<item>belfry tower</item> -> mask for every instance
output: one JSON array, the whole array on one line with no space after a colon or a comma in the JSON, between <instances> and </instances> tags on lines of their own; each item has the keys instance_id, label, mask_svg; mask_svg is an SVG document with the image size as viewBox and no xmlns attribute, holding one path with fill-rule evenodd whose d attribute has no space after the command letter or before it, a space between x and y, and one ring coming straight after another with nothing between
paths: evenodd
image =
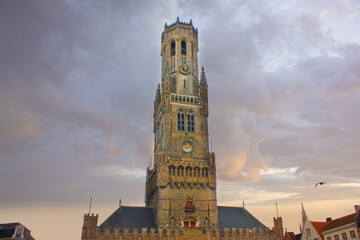
<instances>
[{"instance_id":1,"label":"belfry tower","mask_svg":"<svg viewBox=\"0 0 360 240\"><path fill-rule=\"evenodd\" d=\"M204 69L202 68L199 81L198 72L198 30L193 27L192 20L188 23L180 22L178 17L176 22L170 25L165 24L164 30L161 37L162 78L157 90L154 105L154 168L147 168L145 199L147 207L153 207L156 227L164 229L186 227L218 228L218 215L216 195L216 179L215 154L209 151L208 122L208 87Z\"/></svg>"},{"instance_id":2,"label":"belfry tower","mask_svg":"<svg viewBox=\"0 0 360 240\"><path fill-rule=\"evenodd\" d=\"M217 206L215 154L209 151L208 116L208 87L204 69L199 72L198 63L198 30L193 27L192 20L188 23L180 22L178 17L176 22L170 25L165 24L161 39L162 72L161 83L157 87L154 105L153 125L154 137L154 167L147 167L146 178L145 201L146 206L130 206L120 205L107 219L97 226L98 216L89 213L84 215L84 221L81 240L101 240L105 239L122 240L132 239L179 240L239 239L246 240L256 239L271 240L284 240L282 218L274 218L274 225L272 229L268 228L248 212L244 205L241 207Z\"/></svg>"}]
</instances>

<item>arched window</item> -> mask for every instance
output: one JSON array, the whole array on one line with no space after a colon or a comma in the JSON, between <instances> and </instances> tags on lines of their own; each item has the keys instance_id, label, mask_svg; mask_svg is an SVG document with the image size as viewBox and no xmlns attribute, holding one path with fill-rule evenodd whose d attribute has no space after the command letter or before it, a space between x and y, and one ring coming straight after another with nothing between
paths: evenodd
<instances>
[{"instance_id":1,"label":"arched window","mask_svg":"<svg viewBox=\"0 0 360 240\"><path fill-rule=\"evenodd\" d=\"M188 123L188 132L195 132L195 128L194 125L195 127L194 120L194 114L191 110L187 116L187 121L188 119L187 125Z\"/></svg>"},{"instance_id":2,"label":"arched window","mask_svg":"<svg viewBox=\"0 0 360 240\"><path fill-rule=\"evenodd\" d=\"M175 54L175 42L173 41L171 42L170 51L170 56L174 56Z\"/></svg>"},{"instance_id":3,"label":"arched window","mask_svg":"<svg viewBox=\"0 0 360 240\"><path fill-rule=\"evenodd\" d=\"M183 39L183 41L181 41L181 53L182 55L186 55L186 43Z\"/></svg>"},{"instance_id":4,"label":"arched window","mask_svg":"<svg viewBox=\"0 0 360 240\"><path fill-rule=\"evenodd\" d=\"M178 129L179 131L183 131L185 130L184 117L185 119L184 114L183 112L182 112L178 112L177 117Z\"/></svg>"},{"instance_id":5,"label":"arched window","mask_svg":"<svg viewBox=\"0 0 360 240\"><path fill-rule=\"evenodd\" d=\"M193 44L191 44L191 52L192 60L194 57L194 51Z\"/></svg>"},{"instance_id":6,"label":"arched window","mask_svg":"<svg viewBox=\"0 0 360 240\"><path fill-rule=\"evenodd\" d=\"M184 176L184 167L183 166L179 166L178 168L177 175L180 176Z\"/></svg>"},{"instance_id":7,"label":"arched window","mask_svg":"<svg viewBox=\"0 0 360 240\"><path fill-rule=\"evenodd\" d=\"M175 176L175 166L169 166L169 175L171 176Z\"/></svg>"},{"instance_id":8,"label":"arched window","mask_svg":"<svg viewBox=\"0 0 360 240\"><path fill-rule=\"evenodd\" d=\"M202 177L208 177L208 169L207 168L203 168L202 171Z\"/></svg>"},{"instance_id":9,"label":"arched window","mask_svg":"<svg viewBox=\"0 0 360 240\"><path fill-rule=\"evenodd\" d=\"M186 166L186 176L190 176L191 178L192 174L192 168L188 166L187 168Z\"/></svg>"},{"instance_id":10,"label":"arched window","mask_svg":"<svg viewBox=\"0 0 360 240\"><path fill-rule=\"evenodd\" d=\"M172 216L169 220L169 224L171 228L172 233L174 233L174 231L176 224L176 219L173 217Z\"/></svg>"},{"instance_id":11,"label":"arched window","mask_svg":"<svg viewBox=\"0 0 360 240\"><path fill-rule=\"evenodd\" d=\"M194 177L200 177L200 168L199 167L195 167L194 170Z\"/></svg>"}]
</instances>

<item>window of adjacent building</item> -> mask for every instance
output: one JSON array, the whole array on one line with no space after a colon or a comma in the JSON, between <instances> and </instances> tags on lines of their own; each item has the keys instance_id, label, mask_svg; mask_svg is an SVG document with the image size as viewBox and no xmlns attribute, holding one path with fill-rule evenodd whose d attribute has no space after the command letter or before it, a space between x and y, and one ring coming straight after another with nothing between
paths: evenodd
<instances>
[{"instance_id":1,"label":"window of adjacent building","mask_svg":"<svg viewBox=\"0 0 360 240\"><path fill-rule=\"evenodd\" d=\"M16 232L16 238L20 238L21 237L22 229L17 229Z\"/></svg>"},{"instance_id":2,"label":"window of adjacent building","mask_svg":"<svg viewBox=\"0 0 360 240\"><path fill-rule=\"evenodd\" d=\"M182 55L186 55L186 43L183 39L183 41L181 41L181 53Z\"/></svg>"},{"instance_id":3,"label":"window of adjacent building","mask_svg":"<svg viewBox=\"0 0 360 240\"><path fill-rule=\"evenodd\" d=\"M334 234L334 239L337 240L339 240L339 236L336 234L335 236Z\"/></svg>"},{"instance_id":4,"label":"window of adjacent building","mask_svg":"<svg viewBox=\"0 0 360 240\"><path fill-rule=\"evenodd\" d=\"M180 131L184 131L185 129L185 123L184 125L185 121L184 120L185 116L184 118L184 114L183 112L179 112L177 115L178 129Z\"/></svg>"},{"instance_id":5,"label":"window of adjacent building","mask_svg":"<svg viewBox=\"0 0 360 240\"><path fill-rule=\"evenodd\" d=\"M331 240L331 236L330 236L326 238L328 239L326 240Z\"/></svg>"},{"instance_id":6,"label":"window of adjacent building","mask_svg":"<svg viewBox=\"0 0 360 240\"><path fill-rule=\"evenodd\" d=\"M353 230L349 232L351 233L350 234L351 238L356 238L355 231Z\"/></svg>"},{"instance_id":7,"label":"window of adjacent building","mask_svg":"<svg viewBox=\"0 0 360 240\"><path fill-rule=\"evenodd\" d=\"M170 56L174 56L175 54L175 42L173 42L175 41L171 42L170 51Z\"/></svg>"},{"instance_id":8,"label":"window of adjacent building","mask_svg":"<svg viewBox=\"0 0 360 240\"><path fill-rule=\"evenodd\" d=\"M347 234L346 233L342 233L342 236L343 240L347 240Z\"/></svg>"}]
</instances>

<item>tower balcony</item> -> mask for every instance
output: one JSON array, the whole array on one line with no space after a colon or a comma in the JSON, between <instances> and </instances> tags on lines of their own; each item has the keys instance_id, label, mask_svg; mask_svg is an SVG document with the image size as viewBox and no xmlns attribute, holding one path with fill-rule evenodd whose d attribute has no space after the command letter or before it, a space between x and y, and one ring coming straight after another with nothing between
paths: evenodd
<instances>
[{"instance_id":1,"label":"tower balcony","mask_svg":"<svg viewBox=\"0 0 360 240\"><path fill-rule=\"evenodd\" d=\"M176 102L190 104L197 105L201 105L201 98L197 96L190 95L186 95L174 93L171 93L171 102Z\"/></svg>"}]
</instances>

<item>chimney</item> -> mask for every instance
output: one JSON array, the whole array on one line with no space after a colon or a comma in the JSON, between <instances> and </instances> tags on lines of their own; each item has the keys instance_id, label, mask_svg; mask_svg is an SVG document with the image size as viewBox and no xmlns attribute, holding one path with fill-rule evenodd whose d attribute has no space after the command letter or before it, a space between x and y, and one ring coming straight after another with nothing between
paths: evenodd
<instances>
[{"instance_id":1,"label":"chimney","mask_svg":"<svg viewBox=\"0 0 360 240\"><path fill-rule=\"evenodd\" d=\"M326 219L327 224L328 223L332 221L332 219L333 218L329 217L327 218Z\"/></svg>"},{"instance_id":2,"label":"chimney","mask_svg":"<svg viewBox=\"0 0 360 240\"><path fill-rule=\"evenodd\" d=\"M354 205L355 211L357 213L359 213L360 209L360 205Z\"/></svg>"}]
</instances>

